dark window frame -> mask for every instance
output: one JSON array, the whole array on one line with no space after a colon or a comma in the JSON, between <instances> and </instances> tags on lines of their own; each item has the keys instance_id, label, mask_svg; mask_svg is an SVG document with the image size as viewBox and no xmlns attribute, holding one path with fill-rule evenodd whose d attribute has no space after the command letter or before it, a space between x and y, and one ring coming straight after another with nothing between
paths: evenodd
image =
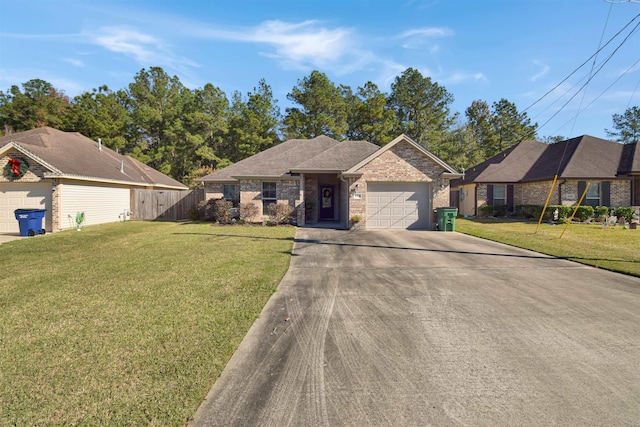
<instances>
[{"instance_id":1,"label":"dark window frame","mask_svg":"<svg viewBox=\"0 0 640 427\"><path fill-rule=\"evenodd\" d=\"M237 186L234 184L223 184L222 188L223 198L223 199L228 200L232 200L230 201L236 200L237 196ZM231 189L232 194L230 195L229 193Z\"/></svg>"},{"instance_id":2,"label":"dark window frame","mask_svg":"<svg viewBox=\"0 0 640 427\"><path fill-rule=\"evenodd\" d=\"M494 184L493 187L492 202L492 206L505 205L507 205L507 185ZM496 197L496 189L498 189L499 188L503 190L503 197ZM496 203L496 201L501 201L500 203Z\"/></svg>"},{"instance_id":3,"label":"dark window frame","mask_svg":"<svg viewBox=\"0 0 640 427\"><path fill-rule=\"evenodd\" d=\"M277 203L277 182L273 181L263 181L262 184L262 189L261 194L263 209L263 215L268 215L268 207L269 205Z\"/></svg>"}]
</instances>

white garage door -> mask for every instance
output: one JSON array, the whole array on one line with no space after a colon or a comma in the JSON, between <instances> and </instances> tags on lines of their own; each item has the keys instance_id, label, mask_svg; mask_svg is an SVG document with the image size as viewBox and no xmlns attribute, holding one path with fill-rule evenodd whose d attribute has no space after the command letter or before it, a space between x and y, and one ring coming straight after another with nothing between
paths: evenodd
<instances>
[{"instance_id":1,"label":"white garage door","mask_svg":"<svg viewBox=\"0 0 640 427\"><path fill-rule=\"evenodd\" d=\"M51 211L52 187L50 183L0 183L0 233L19 233L19 224L15 217L14 210L19 209L47 209L43 224L47 231L51 231Z\"/></svg>"},{"instance_id":2,"label":"white garage door","mask_svg":"<svg viewBox=\"0 0 640 427\"><path fill-rule=\"evenodd\" d=\"M430 196L430 185L426 183L367 183L367 219L366 226L370 229L430 229L430 219L429 215L431 203Z\"/></svg>"}]
</instances>

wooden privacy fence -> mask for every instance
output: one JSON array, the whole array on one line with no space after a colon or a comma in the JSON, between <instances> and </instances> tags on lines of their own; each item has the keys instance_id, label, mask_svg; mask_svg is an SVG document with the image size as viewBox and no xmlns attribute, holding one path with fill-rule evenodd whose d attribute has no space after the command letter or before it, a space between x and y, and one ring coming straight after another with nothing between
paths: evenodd
<instances>
[{"instance_id":1,"label":"wooden privacy fence","mask_svg":"<svg viewBox=\"0 0 640 427\"><path fill-rule=\"evenodd\" d=\"M143 220L161 220L174 221L190 219L189 214L192 208L197 208L199 202L203 201L205 197L204 189L186 190L152 190L134 189L132 192L132 219Z\"/></svg>"}]
</instances>

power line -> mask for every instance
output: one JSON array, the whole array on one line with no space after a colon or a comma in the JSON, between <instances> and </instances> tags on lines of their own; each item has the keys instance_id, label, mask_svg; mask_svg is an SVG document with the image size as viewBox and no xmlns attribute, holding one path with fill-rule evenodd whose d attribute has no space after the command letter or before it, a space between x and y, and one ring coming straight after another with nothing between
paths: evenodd
<instances>
[{"instance_id":1,"label":"power line","mask_svg":"<svg viewBox=\"0 0 640 427\"><path fill-rule=\"evenodd\" d=\"M569 74L569 75L534 102L523 110L522 112L525 112L535 105L556 89L570 78L580 69L598 54L602 50L606 47L619 35L634 21L640 17L640 13L634 17L620 30L613 36L600 48L586 60Z\"/></svg>"},{"instance_id":2,"label":"power line","mask_svg":"<svg viewBox=\"0 0 640 427\"><path fill-rule=\"evenodd\" d=\"M595 98L585 107L585 110L589 109L594 103L622 78L632 71L635 66L640 62L640 57L636 62L629 67L616 79ZM574 117L570 119L552 133L554 134L558 132L571 121L576 119L580 112L578 112ZM627 110L635 94L635 89L627 105ZM640 80L636 86L636 91L640 84Z\"/></svg>"},{"instance_id":3,"label":"power line","mask_svg":"<svg viewBox=\"0 0 640 427\"><path fill-rule=\"evenodd\" d=\"M587 91L586 87L582 93L582 97L579 104L577 113L575 117L575 120L573 124L569 133L569 137L573 136L573 133L577 119L582 109L582 105L584 101ZM609 20L613 6L611 3L609 10L601 35L598 46L598 50L600 49ZM597 58L597 54L594 58L589 74L589 78L590 80L592 75L596 64Z\"/></svg>"},{"instance_id":4,"label":"power line","mask_svg":"<svg viewBox=\"0 0 640 427\"><path fill-rule=\"evenodd\" d=\"M542 125L537 128L540 129L546 125L550 121L568 105L589 83L602 69L614 55L622 46L633 34L637 30L640 25L639 22L629 33L610 55L606 58L600 66L592 76L590 76L586 83L582 85L578 91L564 104L546 121Z\"/></svg>"},{"instance_id":5,"label":"power line","mask_svg":"<svg viewBox=\"0 0 640 427\"><path fill-rule=\"evenodd\" d=\"M634 90L631 95L627 104L626 109L629 109L631 103L636 93L638 88L640 85L640 80L639 80L634 89Z\"/></svg>"}]
</instances>

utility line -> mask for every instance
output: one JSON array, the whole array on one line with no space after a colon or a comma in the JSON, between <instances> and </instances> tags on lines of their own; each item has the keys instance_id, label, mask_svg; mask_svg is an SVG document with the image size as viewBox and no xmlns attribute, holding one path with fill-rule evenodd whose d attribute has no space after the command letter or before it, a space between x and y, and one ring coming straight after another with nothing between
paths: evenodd
<instances>
[{"instance_id":1,"label":"utility line","mask_svg":"<svg viewBox=\"0 0 640 427\"><path fill-rule=\"evenodd\" d=\"M603 95L622 78L626 76L639 62L640 64L640 57L636 62L629 67L615 80L585 107L585 110L587 110ZM578 112L575 117L570 119L552 133L555 134L558 132L571 121L577 118L580 113ZM640 79L627 105L627 110L635 94L635 92L640 84Z\"/></svg>"},{"instance_id":2,"label":"utility line","mask_svg":"<svg viewBox=\"0 0 640 427\"><path fill-rule=\"evenodd\" d=\"M586 87L591 80L596 76L614 55L622 46L633 34L637 30L640 25L639 22L633 29L625 38L607 58L603 62L593 75L588 79L586 83L582 85L578 91L564 104L546 121L542 125L537 128L540 129L550 122L558 114L579 94L582 89Z\"/></svg>"},{"instance_id":3,"label":"utility line","mask_svg":"<svg viewBox=\"0 0 640 427\"><path fill-rule=\"evenodd\" d=\"M639 80L634 89L634 90L631 95L627 104L626 109L630 109L629 108L634 97L636 93L638 88L640 85L640 80ZM636 65L638 62L637 60Z\"/></svg>"},{"instance_id":4,"label":"utility line","mask_svg":"<svg viewBox=\"0 0 640 427\"><path fill-rule=\"evenodd\" d=\"M525 112L535 105L556 89L576 73L580 69L599 53L602 50L606 47L619 35L634 21L640 17L640 13L634 17L620 30L613 36L599 49L580 65L575 69L564 79L534 102L523 110L522 112Z\"/></svg>"},{"instance_id":5,"label":"utility line","mask_svg":"<svg viewBox=\"0 0 640 427\"><path fill-rule=\"evenodd\" d=\"M587 91L586 87L582 94L582 96L578 107L578 111L575 117L574 122L569 133L569 137L572 137L577 119L579 115L582 110L582 105L584 101ZM598 46L598 52L601 46L611 13L614 4L610 4L609 10L601 35ZM589 80L590 80L597 61L597 53L593 60L591 68L589 74Z\"/></svg>"}]
</instances>

